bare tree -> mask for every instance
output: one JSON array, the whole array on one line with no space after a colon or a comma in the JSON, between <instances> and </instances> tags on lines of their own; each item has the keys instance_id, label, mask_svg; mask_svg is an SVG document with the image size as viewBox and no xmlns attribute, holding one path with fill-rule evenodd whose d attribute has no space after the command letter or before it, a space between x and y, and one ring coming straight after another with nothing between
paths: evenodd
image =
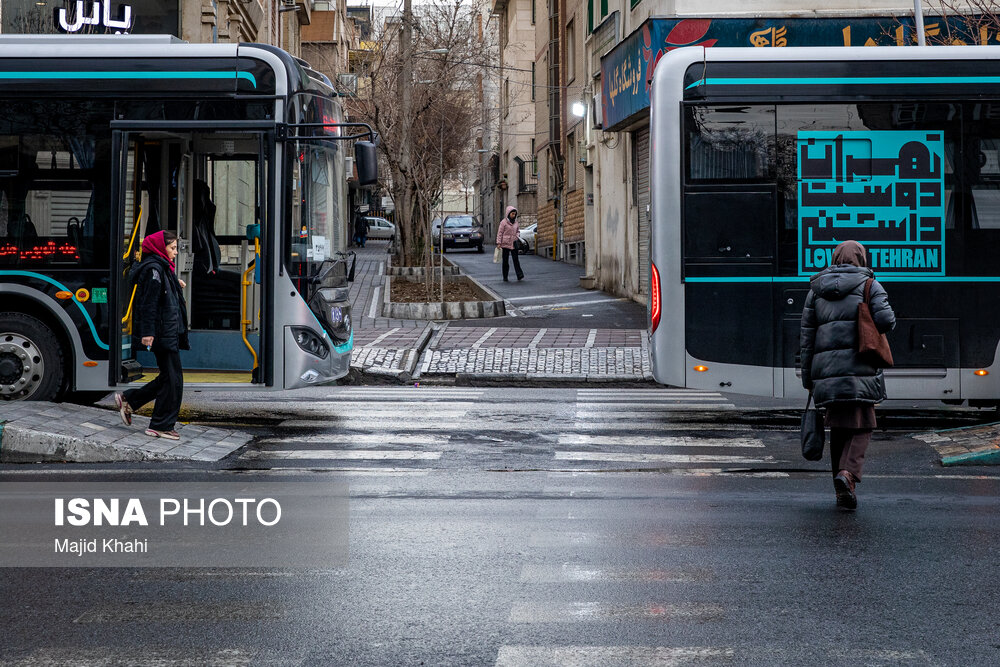
<instances>
[{"instance_id":1,"label":"bare tree","mask_svg":"<svg viewBox=\"0 0 1000 667\"><path fill-rule=\"evenodd\" d=\"M429 264L430 254L429 222L433 203L442 195L444 180L469 168L473 131L480 125L482 110L477 106L479 78L488 53L479 29L481 0L435 0L421 5L414 13L413 42L408 51L414 55L405 68L403 58L407 49L400 47L400 22L390 20L376 27L372 51L359 75L366 79L351 107L358 116L373 126L380 136L380 157L385 188L391 193L395 204L397 231L396 262L406 265ZM409 104L404 104L399 91L408 85ZM412 82L399 81L408 72L412 72Z\"/></svg>"},{"instance_id":2,"label":"bare tree","mask_svg":"<svg viewBox=\"0 0 1000 667\"><path fill-rule=\"evenodd\" d=\"M997 41L1000 34L1000 3L993 0L924 0L924 4L930 12L935 12L941 17L940 21L925 25L925 37L928 45L965 45L986 44ZM912 41L916 42L915 34Z\"/></svg>"}]
</instances>

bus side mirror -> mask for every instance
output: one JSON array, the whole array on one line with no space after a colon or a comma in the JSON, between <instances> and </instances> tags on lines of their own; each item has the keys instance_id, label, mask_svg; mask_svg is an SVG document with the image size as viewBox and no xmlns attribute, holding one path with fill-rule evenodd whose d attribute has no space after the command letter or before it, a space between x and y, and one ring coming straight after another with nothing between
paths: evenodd
<instances>
[{"instance_id":1,"label":"bus side mirror","mask_svg":"<svg viewBox=\"0 0 1000 667\"><path fill-rule=\"evenodd\" d=\"M376 184L378 180L378 176L376 146L373 142L363 141L357 141L354 146L355 154L355 163L357 170L358 178L358 182L360 186Z\"/></svg>"}]
</instances>

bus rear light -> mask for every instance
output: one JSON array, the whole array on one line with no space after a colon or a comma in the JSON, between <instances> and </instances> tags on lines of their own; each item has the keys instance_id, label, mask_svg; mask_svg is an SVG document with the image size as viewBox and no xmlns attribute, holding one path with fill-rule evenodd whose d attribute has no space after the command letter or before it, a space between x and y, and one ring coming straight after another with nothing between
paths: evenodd
<instances>
[{"instance_id":1,"label":"bus rear light","mask_svg":"<svg viewBox=\"0 0 1000 667\"><path fill-rule=\"evenodd\" d=\"M655 264L651 263L651 283L650 287L651 301L651 332L655 332L659 324L661 313L661 295L659 274Z\"/></svg>"},{"instance_id":2,"label":"bus rear light","mask_svg":"<svg viewBox=\"0 0 1000 667\"><path fill-rule=\"evenodd\" d=\"M989 371L988 371L984 369L980 369L975 371L974 370L974 374L978 376L985 376L989 374Z\"/></svg>"},{"instance_id":3,"label":"bus rear light","mask_svg":"<svg viewBox=\"0 0 1000 667\"><path fill-rule=\"evenodd\" d=\"M698 365L698 366L693 367L693 370L697 372L705 372L709 370L707 366L702 365Z\"/></svg>"}]
</instances>

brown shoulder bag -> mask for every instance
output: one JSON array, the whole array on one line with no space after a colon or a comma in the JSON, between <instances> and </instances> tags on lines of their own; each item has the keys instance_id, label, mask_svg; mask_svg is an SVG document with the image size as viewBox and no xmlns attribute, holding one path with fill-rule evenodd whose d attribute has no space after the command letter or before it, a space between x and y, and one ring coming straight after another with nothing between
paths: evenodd
<instances>
[{"instance_id":1,"label":"brown shoulder bag","mask_svg":"<svg viewBox=\"0 0 1000 667\"><path fill-rule=\"evenodd\" d=\"M871 286L874 280L870 278L865 283L863 298L858 307L858 353L865 361L878 368L887 368L893 366L893 359L886 335L879 332L874 322L869 303Z\"/></svg>"}]
</instances>

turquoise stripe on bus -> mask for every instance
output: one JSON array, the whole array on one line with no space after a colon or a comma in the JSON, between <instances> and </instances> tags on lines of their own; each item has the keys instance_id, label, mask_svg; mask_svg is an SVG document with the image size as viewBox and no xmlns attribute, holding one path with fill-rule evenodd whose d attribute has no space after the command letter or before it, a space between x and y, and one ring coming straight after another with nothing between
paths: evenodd
<instances>
[{"instance_id":1,"label":"turquoise stripe on bus","mask_svg":"<svg viewBox=\"0 0 1000 667\"><path fill-rule=\"evenodd\" d=\"M73 293L70 289L59 282L43 274L34 272L14 270L0 270L0 276L22 276L41 280L54 286L60 290ZM96 343L102 349L109 350L109 345L100 339L93 321L89 314L81 303L73 295L72 300L75 303L86 320Z\"/></svg>"},{"instance_id":2,"label":"turquoise stripe on bus","mask_svg":"<svg viewBox=\"0 0 1000 667\"><path fill-rule=\"evenodd\" d=\"M1000 76L944 77L821 77L755 78L751 77L719 78L715 77L699 79L685 88L690 89L702 85L844 85L882 85L915 84L930 85L937 84L960 83L973 84L977 83L990 84L1000 84Z\"/></svg>"},{"instance_id":3,"label":"turquoise stripe on bus","mask_svg":"<svg viewBox=\"0 0 1000 667\"><path fill-rule=\"evenodd\" d=\"M339 354L343 354L352 351L354 342L354 334L353 327L348 341L340 345L334 345L334 350Z\"/></svg>"},{"instance_id":4,"label":"turquoise stripe on bus","mask_svg":"<svg viewBox=\"0 0 1000 667\"><path fill-rule=\"evenodd\" d=\"M116 72L84 72L62 71L40 72L16 71L0 71L0 79L19 80L43 79L41 80L58 79L105 80L112 79L123 80L158 79L244 79L250 82L253 87L257 88L256 78L249 72L205 72L193 71L159 72L126 71Z\"/></svg>"},{"instance_id":5,"label":"turquoise stripe on bus","mask_svg":"<svg viewBox=\"0 0 1000 667\"><path fill-rule=\"evenodd\" d=\"M932 283L936 282L945 283L993 283L1000 282L1000 276L961 276L939 277L887 275L883 276L875 275L880 282L915 282ZM694 283L790 283L809 282L809 277L801 276L799 277L686 277L683 282Z\"/></svg>"}]
</instances>

